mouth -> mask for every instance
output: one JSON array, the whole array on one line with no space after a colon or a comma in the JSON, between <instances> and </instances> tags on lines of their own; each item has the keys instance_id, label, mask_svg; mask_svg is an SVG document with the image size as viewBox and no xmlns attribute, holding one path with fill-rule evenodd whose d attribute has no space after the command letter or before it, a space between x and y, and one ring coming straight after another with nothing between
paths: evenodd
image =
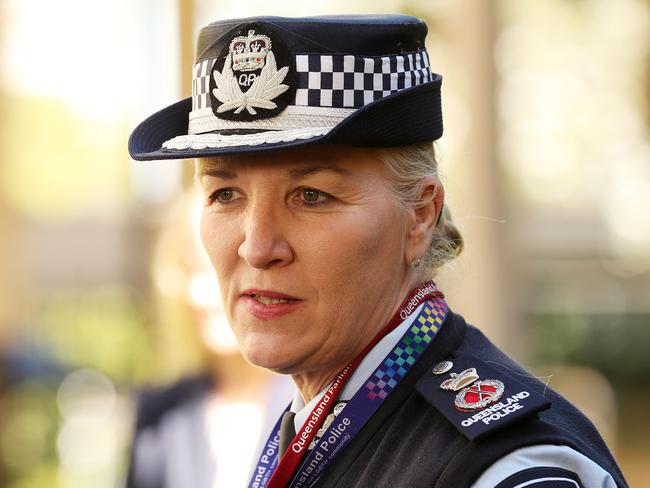
<instances>
[{"instance_id":1,"label":"mouth","mask_svg":"<svg viewBox=\"0 0 650 488\"><path fill-rule=\"evenodd\" d=\"M289 303L299 301L302 299L274 291L266 290L249 289L242 292L242 296L251 298L265 304Z\"/></svg>"},{"instance_id":2,"label":"mouth","mask_svg":"<svg viewBox=\"0 0 650 488\"><path fill-rule=\"evenodd\" d=\"M256 300L265 301L271 300L292 301L296 302L300 300L300 298L289 295L275 291L271 290L259 290L250 288L252 289L242 291L242 296L248 296Z\"/></svg>"},{"instance_id":3,"label":"mouth","mask_svg":"<svg viewBox=\"0 0 650 488\"><path fill-rule=\"evenodd\" d=\"M250 289L242 292L241 298L247 306L249 312L258 318L263 319L272 319L293 312L300 304L303 300L299 298L274 291L266 290Z\"/></svg>"}]
</instances>

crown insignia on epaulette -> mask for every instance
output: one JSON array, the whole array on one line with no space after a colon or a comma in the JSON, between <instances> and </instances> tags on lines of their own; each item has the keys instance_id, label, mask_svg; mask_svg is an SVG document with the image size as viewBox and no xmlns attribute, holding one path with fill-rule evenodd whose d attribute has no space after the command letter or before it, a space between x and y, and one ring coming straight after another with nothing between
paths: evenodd
<instances>
[{"instance_id":1,"label":"crown insignia on epaulette","mask_svg":"<svg viewBox=\"0 0 650 488\"><path fill-rule=\"evenodd\" d=\"M504 383L498 380L489 379L478 381L468 387L461 390L456 396L454 404L457 409L463 412L471 412L480 410L498 401L504 393L505 389Z\"/></svg>"},{"instance_id":2,"label":"crown insignia on epaulette","mask_svg":"<svg viewBox=\"0 0 650 488\"><path fill-rule=\"evenodd\" d=\"M231 41L229 49L232 59L232 67L233 71L251 71L260 69L264 66L266 57L271 48L271 41L268 36L260 34L255 35L254 30L249 30L248 36L240 36L236 37Z\"/></svg>"},{"instance_id":3,"label":"crown insignia on epaulette","mask_svg":"<svg viewBox=\"0 0 650 488\"><path fill-rule=\"evenodd\" d=\"M476 368L468 368L458 374L454 373L451 373L451 378L446 380L441 383L440 388L447 390L456 391L460 390L465 387L471 384L480 378L477 373Z\"/></svg>"}]
</instances>

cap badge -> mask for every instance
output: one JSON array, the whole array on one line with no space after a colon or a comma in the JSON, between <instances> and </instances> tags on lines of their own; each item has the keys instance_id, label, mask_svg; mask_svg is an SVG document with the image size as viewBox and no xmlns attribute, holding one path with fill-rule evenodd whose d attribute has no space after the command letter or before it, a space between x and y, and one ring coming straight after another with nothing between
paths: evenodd
<instances>
[{"instance_id":1,"label":"cap badge","mask_svg":"<svg viewBox=\"0 0 650 488\"><path fill-rule=\"evenodd\" d=\"M457 409L464 412L470 412L480 410L498 401L505 391L505 386L501 381L497 380L488 379L477 381L473 384L461 390L456 396L454 404Z\"/></svg>"},{"instance_id":2,"label":"cap badge","mask_svg":"<svg viewBox=\"0 0 650 488\"><path fill-rule=\"evenodd\" d=\"M449 371L453 366L453 362L446 360L436 364L431 372L435 375L440 375L445 373Z\"/></svg>"},{"instance_id":3,"label":"cap badge","mask_svg":"<svg viewBox=\"0 0 650 488\"><path fill-rule=\"evenodd\" d=\"M245 110L251 116L258 115L257 109L270 110L276 109L278 105L273 100L288 90L289 86L283 83L289 69L288 65L277 70L276 58L271 48L271 40L267 35L255 34L255 30L249 30L248 35L235 37L230 44L223 67L220 72L216 66L213 72L214 84L212 94L220 103L215 108L216 115L234 111L233 114L240 114Z\"/></svg>"},{"instance_id":4,"label":"cap badge","mask_svg":"<svg viewBox=\"0 0 650 488\"><path fill-rule=\"evenodd\" d=\"M468 368L463 371L459 374L451 373L451 378L444 381L440 384L440 388L445 390L458 391L474 382L479 379L479 375L477 373L476 368Z\"/></svg>"}]
</instances>

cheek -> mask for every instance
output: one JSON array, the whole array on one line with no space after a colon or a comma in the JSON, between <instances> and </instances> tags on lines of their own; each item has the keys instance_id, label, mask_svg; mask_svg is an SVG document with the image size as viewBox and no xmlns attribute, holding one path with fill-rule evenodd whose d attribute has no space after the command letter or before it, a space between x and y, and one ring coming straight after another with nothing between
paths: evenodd
<instances>
[{"instance_id":1,"label":"cheek","mask_svg":"<svg viewBox=\"0 0 650 488\"><path fill-rule=\"evenodd\" d=\"M203 213L201 221L200 230L201 239L205 249L218 273L224 270L233 258L228 256L232 253L232 249L235 245L235 239L237 234L234 227L230 221L210 212L210 208L206 208Z\"/></svg>"},{"instance_id":2,"label":"cheek","mask_svg":"<svg viewBox=\"0 0 650 488\"><path fill-rule=\"evenodd\" d=\"M401 279L402 260L401 227L382 210L365 208L360 210L358 215L347 215L345 219L337 218L323 226L323 239L318 240L318 246L312 246L310 252L313 258L308 273L313 279L319 301L315 314L317 327L304 332L304 339L318 344L318 349L325 357L349 354L347 346L355 347L364 337L371 337L377 324L386 318L378 315L377 306L384 297L389 297Z\"/></svg>"},{"instance_id":3,"label":"cheek","mask_svg":"<svg viewBox=\"0 0 650 488\"><path fill-rule=\"evenodd\" d=\"M200 234L203 245L215 271L218 279L224 304L227 304L228 292L228 284L232 275L237 259L237 249L236 236L237 234L227 220L214 215L210 213L209 209L205 209L203 214L200 227Z\"/></svg>"},{"instance_id":4,"label":"cheek","mask_svg":"<svg viewBox=\"0 0 650 488\"><path fill-rule=\"evenodd\" d=\"M330 282L326 289L339 293L346 287L347 293L358 296L372 294L371 290L379 291L377 287L368 285L382 281L384 277L399 279L398 274L401 268L404 245L403 238L403 227L393 209L387 205L361 209L358 213L350 215L343 219L335 219L328 225L322 225L323 238L311 252L315 255L319 270L319 276Z\"/></svg>"},{"instance_id":5,"label":"cheek","mask_svg":"<svg viewBox=\"0 0 650 488\"><path fill-rule=\"evenodd\" d=\"M346 246L350 253L350 258L358 261L361 266L366 266L370 263L388 268L392 266L397 257L397 251L400 247L402 233L400 231L401 227L398 223L397 218L390 207L376 207L364 213L355 224L351 226L348 233L350 240Z\"/></svg>"},{"instance_id":6,"label":"cheek","mask_svg":"<svg viewBox=\"0 0 650 488\"><path fill-rule=\"evenodd\" d=\"M217 254L220 250L220 246L216 245L216 237L219 233L210 222L210 217L206 214L207 210L204 210L201 220L200 227L200 234L203 245L214 267L216 268L216 263L221 262Z\"/></svg>"}]
</instances>

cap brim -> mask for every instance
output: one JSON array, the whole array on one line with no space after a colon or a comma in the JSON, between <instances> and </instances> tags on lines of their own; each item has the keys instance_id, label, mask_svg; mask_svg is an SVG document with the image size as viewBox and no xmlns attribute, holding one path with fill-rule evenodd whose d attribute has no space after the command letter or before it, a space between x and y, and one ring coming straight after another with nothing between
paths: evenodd
<instances>
[{"instance_id":1,"label":"cap brim","mask_svg":"<svg viewBox=\"0 0 650 488\"><path fill-rule=\"evenodd\" d=\"M400 91L363 106L332 128L298 129L258 132L253 134L210 134L187 136L189 115L192 107L191 96L171 105L152 115L136 127L129 138L129 152L132 158L139 161L154 160L181 159L220 155L278 150L319 143L336 143L356 146L391 147L438 139L442 134L442 122L440 102L441 77L435 74L433 81ZM176 149L163 148L163 143L177 138Z\"/></svg>"}]
</instances>

